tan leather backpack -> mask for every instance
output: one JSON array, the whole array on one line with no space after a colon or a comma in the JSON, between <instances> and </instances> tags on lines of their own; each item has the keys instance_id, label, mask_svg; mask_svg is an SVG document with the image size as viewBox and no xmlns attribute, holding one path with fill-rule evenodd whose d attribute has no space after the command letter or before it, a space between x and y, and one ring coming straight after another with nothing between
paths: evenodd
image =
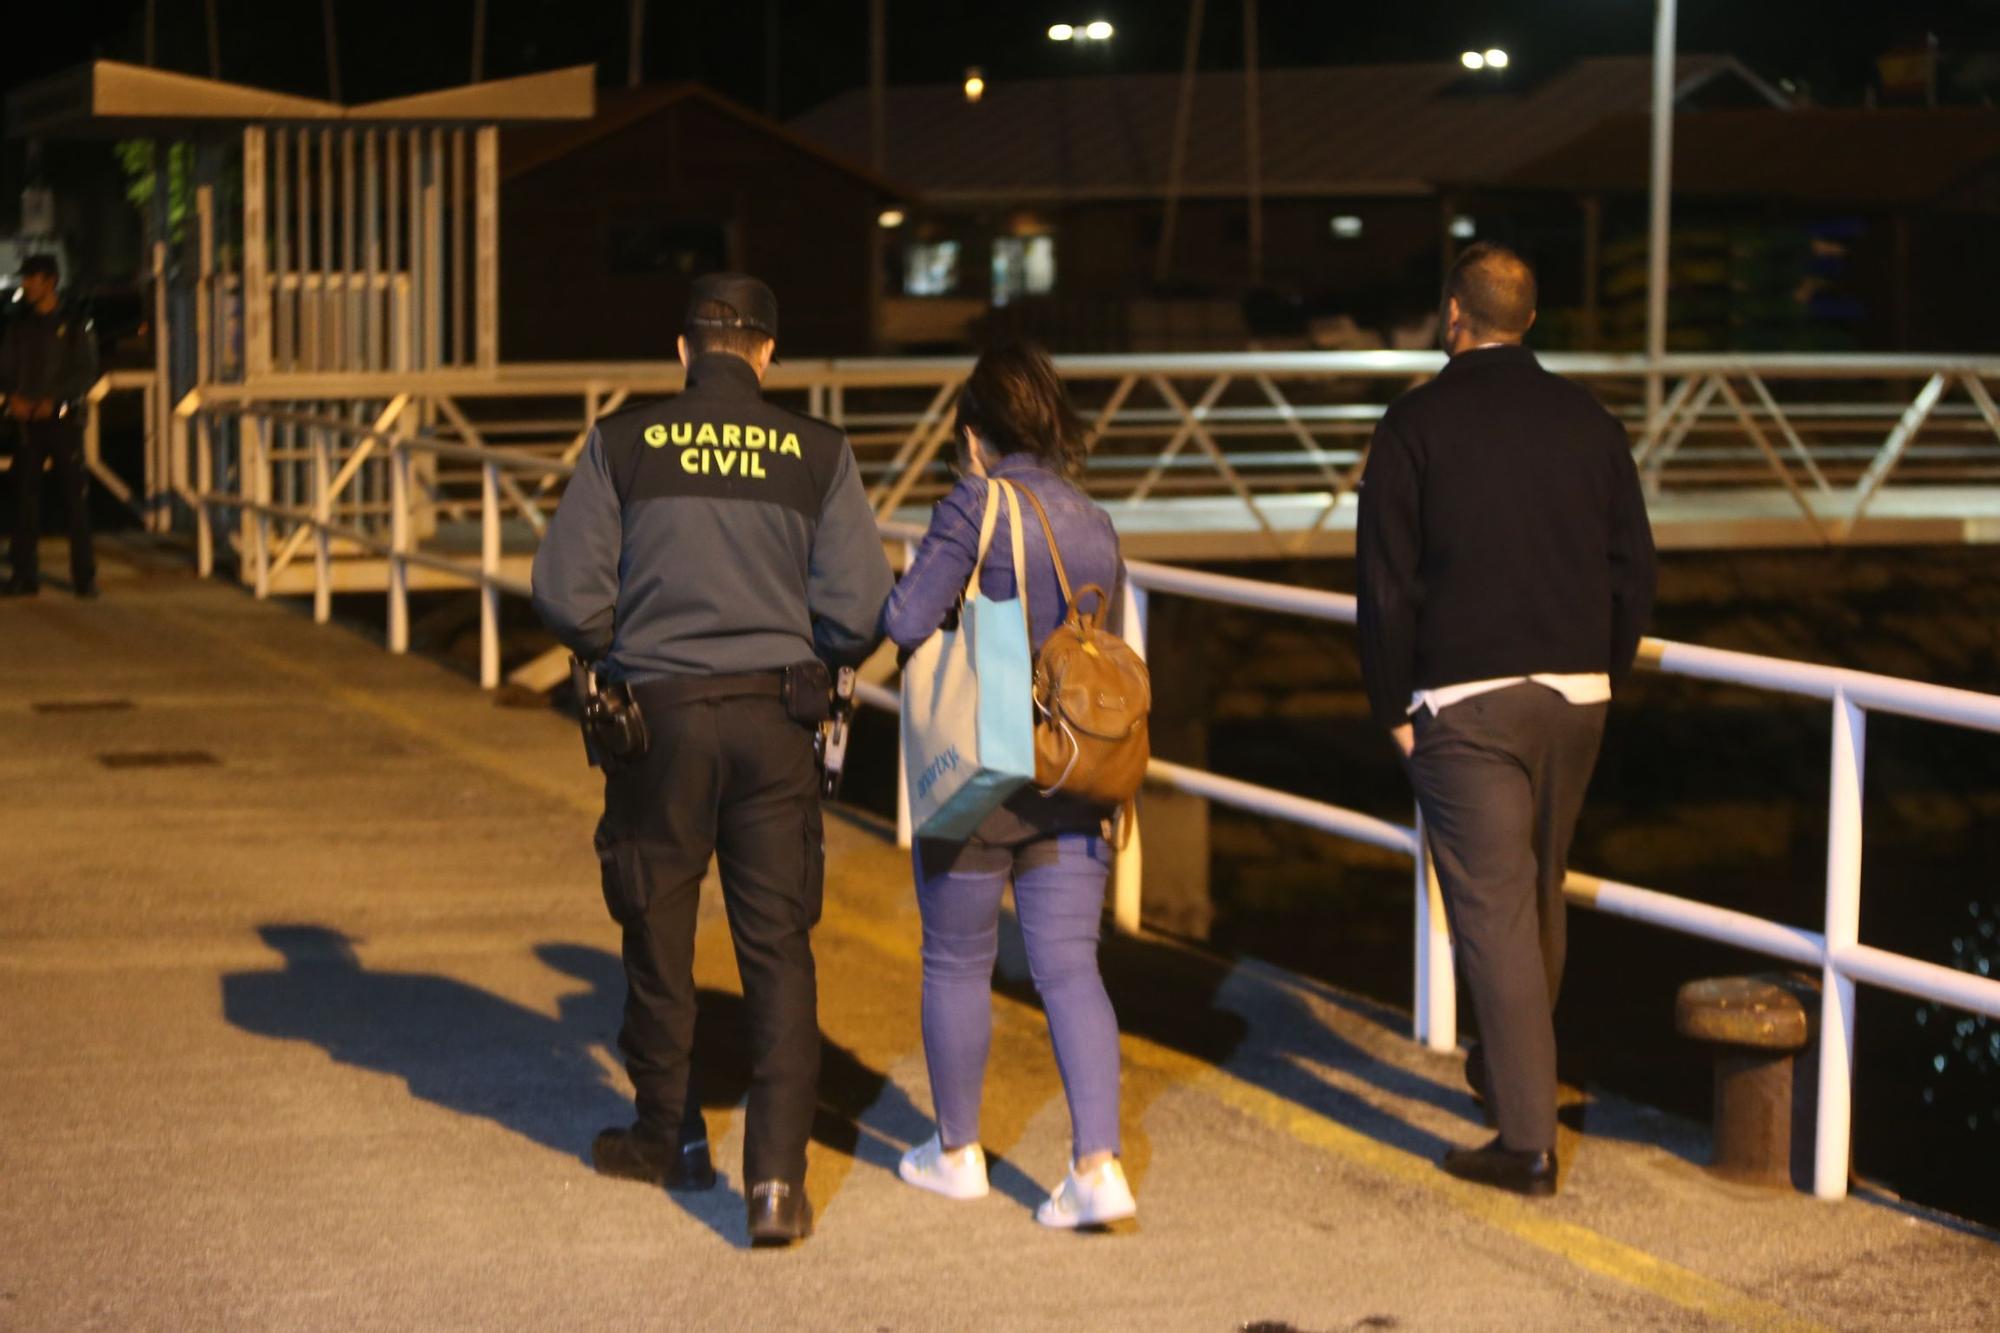
<instances>
[{"instance_id":1,"label":"tan leather backpack","mask_svg":"<svg viewBox=\"0 0 2000 1333\"><path fill-rule=\"evenodd\" d=\"M1094 583L1072 592L1052 527L1040 500L1025 486L1019 486L1041 523L1068 613L1035 656L1033 677L1037 785L1046 796L1061 792L1108 808L1130 805L1144 781L1149 756L1150 678L1145 662L1123 639L1102 627L1109 604L1107 591ZM1095 593L1095 611L1085 614L1080 603Z\"/></svg>"}]
</instances>

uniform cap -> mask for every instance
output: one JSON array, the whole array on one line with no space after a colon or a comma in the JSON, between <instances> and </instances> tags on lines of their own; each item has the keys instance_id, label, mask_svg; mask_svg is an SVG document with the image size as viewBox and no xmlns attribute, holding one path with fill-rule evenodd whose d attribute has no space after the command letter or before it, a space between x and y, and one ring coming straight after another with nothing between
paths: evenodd
<instances>
[{"instance_id":1,"label":"uniform cap","mask_svg":"<svg viewBox=\"0 0 2000 1333\"><path fill-rule=\"evenodd\" d=\"M693 281L685 323L691 327L722 328L745 328L775 339L777 335L777 304L774 295L765 283L746 274L730 272L704 274ZM698 318L696 313L703 304L712 302L724 304L736 312L732 318Z\"/></svg>"}]
</instances>

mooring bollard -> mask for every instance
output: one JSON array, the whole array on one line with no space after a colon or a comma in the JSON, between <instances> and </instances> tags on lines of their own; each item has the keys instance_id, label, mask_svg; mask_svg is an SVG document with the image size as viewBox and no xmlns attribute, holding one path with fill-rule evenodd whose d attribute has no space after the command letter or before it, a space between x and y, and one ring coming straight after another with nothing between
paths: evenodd
<instances>
[{"instance_id":1,"label":"mooring bollard","mask_svg":"<svg viewBox=\"0 0 2000 1333\"><path fill-rule=\"evenodd\" d=\"M1679 1033L1715 1046L1712 1171L1734 1181L1787 1189L1794 1184L1794 1152L1809 1149L1811 1097L1795 1098L1795 1056L1809 1045L1818 987L1807 978L1781 974L1711 979L1686 983L1677 995L1676 1026Z\"/></svg>"}]
</instances>

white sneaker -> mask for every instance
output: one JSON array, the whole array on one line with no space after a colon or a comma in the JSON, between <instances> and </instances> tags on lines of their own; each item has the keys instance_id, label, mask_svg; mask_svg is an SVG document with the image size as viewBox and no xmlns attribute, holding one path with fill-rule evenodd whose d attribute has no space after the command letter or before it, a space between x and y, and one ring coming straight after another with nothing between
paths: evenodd
<instances>
[{"instance_id":1,"label":"white sneaker","mask_svg":"<svg viewBox=\"0 0 2000 1333\"><path fill-rule=\"evenodd\" d=\"M1135 1217L1136 1204L1120 1162L1114 1157L1085 1176L1078 1176L1073 1165L1063 1182L1037 1210L1036 1220L1044 1226L1066 1229L1088 1226L1099 1226Z\"/></svg>"},{"instance_id":2,"label":"white sneaker","mask_svg":"<svg viewBox=\"0 0 2000 1333\"><path fill-rule=\"evenodd\" d=\"M968 1200L985 1197L989 1192L987 1168L982 1148L977 1143L952 1152L944 1151L939 1134L933 1134L930 1138L906 1151L899 1164L899 1176L909 1184L953 1199Z\"/></svg>"}]
</instances>

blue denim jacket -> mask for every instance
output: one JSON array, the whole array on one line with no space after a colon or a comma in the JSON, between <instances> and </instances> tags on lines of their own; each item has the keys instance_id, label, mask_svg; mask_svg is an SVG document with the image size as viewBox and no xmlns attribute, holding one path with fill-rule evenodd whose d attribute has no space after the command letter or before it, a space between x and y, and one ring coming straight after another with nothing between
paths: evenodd
<instances>
[{"instance_id":1,"label":"blue denim jacket","mask_svg":"<svg viewBox=\"0 0 2000 1333\"><path fill-rule=\"evenodd\" d=\"M985 479L967 476L938 503L914 559L884 606L883 629L905 651L919 646L944 623L972 573L989 487ZM1108 513L1034 455L1019 453L1001 457L991 474L1033 491L1049 516L1073 591L1096 583L1110 600L1107 627L1117 627L1122 568L1117 535ZM1068 614L1041 526L1031 505L1024 505L1023 522L1032 646L1038 650ZM980 591L989 598L1004 600L1017 595L1007 515L1003 510L980 578ZM1096 611L1093 599L1084 601L1085 611Z\"/></svg>"}]
</instances>

